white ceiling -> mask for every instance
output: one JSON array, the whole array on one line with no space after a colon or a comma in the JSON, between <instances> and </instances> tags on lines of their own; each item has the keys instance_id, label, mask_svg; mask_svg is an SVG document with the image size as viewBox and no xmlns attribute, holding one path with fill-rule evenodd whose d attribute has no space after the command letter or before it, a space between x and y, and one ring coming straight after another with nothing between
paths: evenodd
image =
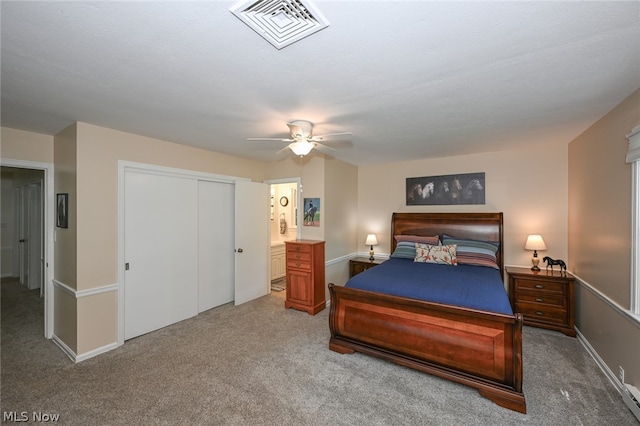
<instances>
[{"instance_id":1,"label":"white ceiling","mask_svg":"<svg viewBox=\"0 0 640 426\"><path fill-rule=\"evenodd\" d=\"M330 155L357 165L504 150L542 142L566 144L640 87L640 2L581 2L313 1L331 24L326 28L279 51L228 11L236 2L220 1L121 2L1 1L1 56L2 126L54 135L75 120L253 159L271 161L284 142L247 142L246 137L287 137L287 120L302 119L316 123L315 134L351 131L354 137L335 144L341 148Z\"/></svg>"}]
</instances>

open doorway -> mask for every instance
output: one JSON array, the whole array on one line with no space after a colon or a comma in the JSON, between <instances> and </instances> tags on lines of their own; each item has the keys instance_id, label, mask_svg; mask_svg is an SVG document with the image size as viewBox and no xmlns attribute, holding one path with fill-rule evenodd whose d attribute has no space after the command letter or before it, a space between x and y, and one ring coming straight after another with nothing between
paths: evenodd
<instances>
[{"instance_id":1,"label":"open doorway","mask_svg":"<svg viewBox=\"0 0 640 426\"><path fill-rule=\"evenodd\" d=\"M271 241L270 265L271 292L284 297L286 286L286 266L285 243L287 241L299 239L301 234L301 215L302 211L299 207L300 195L300 178L290 178L266 181L270 186L270 212L269 221Z\"/></svg>"},{"instance_id":2,"label":"open doorway","mask_svg":"<svg viewBox=\"0 0 640 426\"><path fill-rule=\"evenodd\" d=\"M15 284L14 295L24 292L38 301L30 306L37 306L39 321L45 338L51 339L53 335L53 312L51 288L53 257L52 223L53 199L53 164L3 159L0 164L1 199L0 226L2 230L0 273L2 284L9 283Z\"/></svg>"},{"instance_id":3,"label":"open doorway","mask_svg":"<svg viewBox=\"0 0 640 426\"><path fill-rule=\"evenodd\" d=\"M28 312L31 317L38 316L40 324L44 324L45 259L44 254L45 235L44 220L44 171L24 168L0 167L1 192L0 227L2 228L0 274L2 278L2 291L3 303L5 298L15 299L15 304L21 304L20 309L32 309L38 312Z\"/></svg>"}]
</instances>

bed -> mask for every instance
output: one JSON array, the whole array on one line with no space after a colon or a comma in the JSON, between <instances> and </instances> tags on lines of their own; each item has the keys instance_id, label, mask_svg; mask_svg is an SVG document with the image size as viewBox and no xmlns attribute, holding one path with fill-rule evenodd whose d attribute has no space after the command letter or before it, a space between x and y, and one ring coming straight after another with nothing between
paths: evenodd
<instances>
[{"instance_id":1,"label":"bed","mask_svg":"<svg viewBox=\"0 0 640 426\"><path fill-rule=\"evenodd\" d=\"M329 325L331 333L329 349L344 354L358 352L378 357L414 369L476 388L480 394L501 406L522 413L526 413L526 403L522 388L523 367L522 362L522 315L512 313L503 283L503 213L393 213L391 224L391 252L395 253L400 236L446 236L450 238L490 242L496 246L495 260L501 295L487 299L501 299L496 308L488 300L472 306L462 307L448 295L434 301L419 300L409 293L391 294L380 286L376 270L381 274L385 263L358 274L344 286L329 284L330 299ZM395 278L389 278L386 287L393 289L401 285L398 273ZM432 265L454 271L463 266ZM378 280L372 289L368 288L362 282ZM400 267L394 259L389 259L389 266ZM477 296L467 295L467 300L477 300ZM492 269L474 265L471 269ZM357 277L360 284L352 285Z\"/></svg>"}]
</instances>

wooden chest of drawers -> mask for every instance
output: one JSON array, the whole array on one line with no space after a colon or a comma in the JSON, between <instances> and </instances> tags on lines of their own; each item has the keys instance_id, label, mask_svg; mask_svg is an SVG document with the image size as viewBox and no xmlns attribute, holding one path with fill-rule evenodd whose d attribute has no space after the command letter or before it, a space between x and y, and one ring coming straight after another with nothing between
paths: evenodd
<instances>
[{"instance_id":1,"label":"wooden chest of drawers","mask_svg":"<svg viewBox=\"0 0 640 426\"><path fill-rule=\"evenodd\" d=\"M326 307L325 290L325 241L307 240L286 241L286 293L285 308L292 308L304 311L312 315L321 311Z\"/></svg>"},{"instance_id":2,"label":"wooden chest of drawers","mask_svg":"<svg viewBox=\"0 0 640 426\"><path fill-rule=\"evenodd\" d=\"M553 330L560 331L569 336L576 337L574 326L574 277L570 274L565 272L546 270L535 272L528 268L517 268L509 267L505 269L509 276L509 298L513 311L523 313L524 324Z\"/></svg>"}]
</instances>

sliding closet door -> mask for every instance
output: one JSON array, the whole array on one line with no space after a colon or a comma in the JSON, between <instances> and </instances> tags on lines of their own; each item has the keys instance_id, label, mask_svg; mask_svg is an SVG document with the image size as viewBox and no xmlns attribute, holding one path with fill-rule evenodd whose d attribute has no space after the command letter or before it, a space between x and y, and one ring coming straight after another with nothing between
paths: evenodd
<instances>
[{"instance_id":1,"label":"sliding closet door","mask_svg":"<svg viewBox=\"0 0 640 426\"><path fill-rule=\"evenodd\" d=\"M199 258L198 275L199 299L199 312L234 301L234 197L234 184L206 181L199 181L198 185L199 197L199 227L198 238Z\"/></svg>"},{"instance_id":2,"label":"sliding closet door","mask_svg":"<svg viewBox=\"0 0 640 426\"><path fill-rule=\"evenodd\" d=\"M125 228L125 257L126 267L124 287L125 303L124 317L125 327L125 339L135 337L196 315L198 311L198 186L197 180L144 172L126 171L125 176L124 214Z\"/></svg>"}]
</instances>

